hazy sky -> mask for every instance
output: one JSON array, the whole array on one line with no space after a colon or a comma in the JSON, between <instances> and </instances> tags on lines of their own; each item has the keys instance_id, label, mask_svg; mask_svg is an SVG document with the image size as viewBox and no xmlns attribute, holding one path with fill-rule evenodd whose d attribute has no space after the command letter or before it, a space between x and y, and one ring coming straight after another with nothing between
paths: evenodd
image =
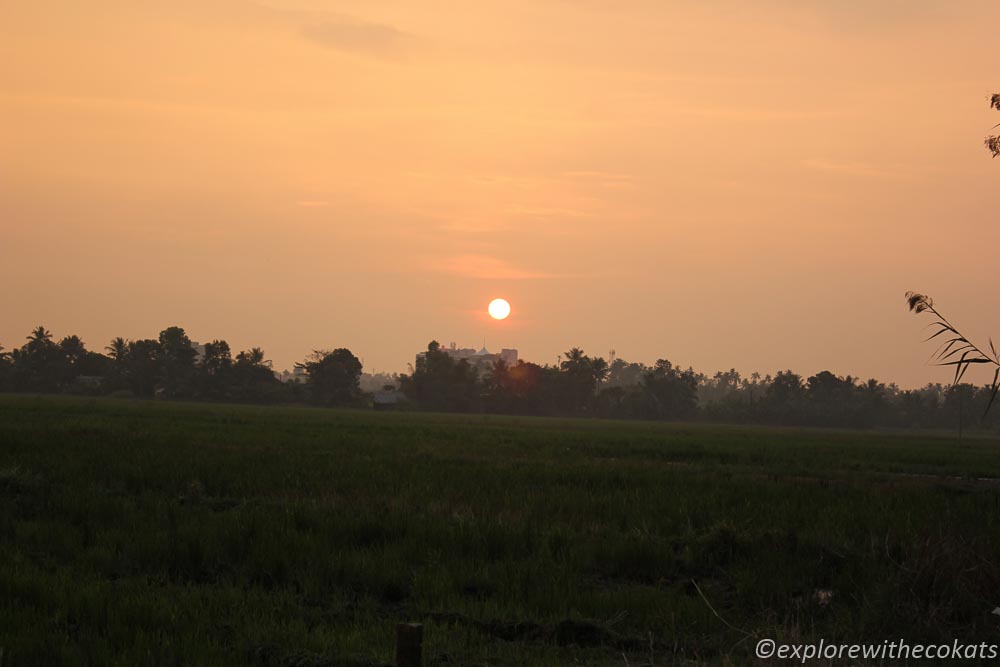
<instances>
[{"instance_id":1,"label":"hazy sky","mask_svg":"<svg viewBox=\"0 0 1000 667\"><path fill-rule=\"evenodd\" d=\"M1000 337L998 195L1000 160L991 160L981 140L1000 115L988 109L987 93L1000 91L996 33L1000 2L560 0L442 1L224 0L34 0L0 3L0 344L14 348L39 323L60 336L76 332L98 350L114 335L149 337L176 323L198 341L225 337L235 350L259 344L281 369L315 349L347 346L372 370L402 371L431 338L467 346L518 347L523 358L543 363L572 346L649 363L662 356L699 370L830 370L914 385L947 379L947 372L923 365L932 349L920 342L924 321L905 312L904 290L927 291L969 334ZM487 321L486 303L506 296L515 311L505 323Z\"/></svg>"}]
</instances>

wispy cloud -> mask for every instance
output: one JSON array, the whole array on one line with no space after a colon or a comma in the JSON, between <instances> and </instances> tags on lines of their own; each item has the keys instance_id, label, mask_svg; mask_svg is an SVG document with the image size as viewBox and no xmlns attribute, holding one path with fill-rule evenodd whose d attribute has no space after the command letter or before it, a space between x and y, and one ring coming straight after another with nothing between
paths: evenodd
<instances>
[{"instance_id":1,"label":"wispy cloud","mask_svg":"<svg viewBox=\"0 0 1000 667\"><path fill-rule=\"evenodd\" d=\"M599 187L611 189L634 189L636 186L632 174L601 171L566 171L561 175L572 182L576 182L584 184L588 187Z\"/></svg>"},{"instance_id":2,"label":"wispy cloud","mask_svg":"<svg viewBox=\"0 0 1000 667\"><path fill-rule=\"evenodd\" d=\"M550 278L554 275L519 267L498 258L485 255L473 254L464 254L441 259L428 260L425 265L430 270L452 274L468 278L488 280L526 280Z\"/></svg>"},{"instance_id":3,"label":"wispy cloud","mask_svg":"<svg viewBox=\"0 0 1000 667\"><path fill-rule=\"evenodd\" d=\"M399 59L411 54L422 41L419 37L393 25L335 11L312 9L292 9L264 0L248 2L239 5L243 10L241 16L262 24L293 31L310 42L326 48L384 59Z\"/></svg>"},{"instance_id":4,"label":"wispy cloud","mask_svg":"<svg viewBox=\"0 0 1000 667\"><path fill-rule=\"evenodd\" d=\"M510 225L503 221L489 218L468 217L452 219L443 222L439 225L439 229L448 233L471 234L475 235L482 234L493 234L508 229Z\"/></svg>"},{"instance_id":5,"label":"wispy cloud","mask_svg":"<svg viewBox=\"0 0 1000 667\"><path fill-rule=\"evenodd\" d=\"M832 160L820 158L811 158L801 161L803 166L810 169L843 174L851 176L891 180L911 180L916 176L912 171L898 165L883 165L865 162L853 162Z\"/></svg>"},{"instance_id":6,"label":"wispy cloud","mask_svg":"<svg viewBox=\"0 0 1000 667\"><path fill-rule=\"evenodd\" d=\"M337 17L312 22L302 26L299 33L309 40L324 47L343 51L360 53L381 58L394 59L403 57L409 54L417 43L415 36L387 24L366 21L348 17Z\"/></svg>"}]
</instances>

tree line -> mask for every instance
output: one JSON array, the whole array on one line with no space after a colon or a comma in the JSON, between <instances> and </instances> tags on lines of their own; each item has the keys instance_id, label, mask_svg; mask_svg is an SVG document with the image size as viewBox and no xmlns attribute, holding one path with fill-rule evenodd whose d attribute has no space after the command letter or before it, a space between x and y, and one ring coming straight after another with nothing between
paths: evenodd
<instances>
[{"instance_id":1,"label":"tree line","mask_svg":"<svg viewBox=\"0 0 1000 667\"><path fill-rule=\"evenodd\" d=\"M656 420L701 420L717 422L847 427L954 428L959 425L996 429L1000 424L995 414L984 414L991 397L990 386L932 384L912 390L870 379L866 381L824 370L806 378L787 369L771 375L742 375L734 369L706 375L659 358L653 365L587 355L580 347L563 353L558 364L542 365L522 360L510 365L499 359L484 368L453 357L433 340L408 374L398 376L384 388L397 396L402 409L479 413ZM256 347L234 354L226 341L217 339L197 349L181 327L168 327L154 339L113 339L102 352L90 351L77 335L57 340L42 326L35 328L21 347L7 352L0 348L0 391L102 395L255 403L304 403L325 406L371 406L371 392L361 391L362 362L348 349L316 350L299 364L303 382L279 382L263 351Z\"/></svg>"},{"instance_id":2,"label":"tree line","mask_svg":"<svg viewBox=\"0 0 1000 667\"><path fill-rule=\"evenodd\" d=\"M763 376L757 372L745 377L733 369L706 375L659 358L652 366L616 358L610 363L574 347L562 355L559 365L540 365L524 361L510 366L499 359L481 373L465 360L455 360L434 341L409 375L400 377L402 392L418 406L430 410L624 419L669 420L698 420L729 423L866 428L928 428L953 429L963 422L966 427L997 429L1000 425L996 414L984 414L991 398L991 386L929 384L921 389L902 389L895 384L838 375L825 370L805 378L789 369Z\"/></svg>"},{"instance_id":3,"label":"tree line","mask_svg":"<svg viewBox=\"0 0 1000 667\"><path fill-rule=\"evenodd\" d=\"M283 383L278 380L262 349L255 347L234 355L226 340L214 340L197 349L182 327L173 326L163 330L156 339L127 340L120 337L113 339L102 352L88 350L79 336L71 335L56 341L48 330L41 326L34 328L22 347L6 352L0 346L0 391L62 393L258 403L290 403L305 402L323 405L351 405L360 398L361 362L348 350L316 351L296 366L305 370L306 383Z\"/></svg>"}]
</instances>

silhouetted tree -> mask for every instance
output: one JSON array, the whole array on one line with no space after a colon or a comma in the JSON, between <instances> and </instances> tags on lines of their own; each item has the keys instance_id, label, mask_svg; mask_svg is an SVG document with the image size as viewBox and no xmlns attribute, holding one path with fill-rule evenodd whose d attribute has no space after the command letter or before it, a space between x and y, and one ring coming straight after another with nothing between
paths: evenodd
<instances>
[{"instance_id":1,"label":"silhouetted tree","mask_svg":"<svg viewBox=\"0 0 1000 667\"><path fill-rule=\"evenodd\" d=\"M126 385L126 370L129 345L129 341L122 337L115 337L105 348L110 360L108 367L107 376L105 387L110 391L122 390Z\"/></svg>"},{"instance_id":2,"label":"silhouetted tree","mask_svg":"<svg viewBox=\"0 0 1000 667\"><path fill-rule=\"evenodd\" d=\"M41 349L47 348L52 343L52 334L43 326L37 326L27 338L27 350L29 353L36 352Z\"/></svg>"},{"instance_id":3,"label":"silhouetted tree","mask_svg":"<svg viewBox=\"0 0 1000 667\"><path fill-rule=\"evenodd\" d=\"M14 369L14 384L17 389L32 391L51 392L58 391L61 387L63 376L63 353L52 340L52 334L42 326L37 326L27 338L27 343L12 354Z\"/></svg>"},{"instance_id":4,"label":"silhouetted tree","mask_svg":"<svg viewBox=\"0 0 1000 667\"><path fill-rule=\"evenodd\" d=\"M274 375L271 361L266 359L264 351L257 346L249 350L240 352L236 357L228 374L232 379L228 384L231 395L236 401L255 402L272 402L280 399L282 385Z\"/></svg>"},{"instance_id":5,"label":"silhouetted tree","mask_svg":"<svg viewBox=\"0 0 1000 667\"><path fill-rule=\"evenodd\" d=\"M83 341L76 335L65 336L58 344L65 356L67 361L71 366L76 365L86 356L86 347Z\"/></svg>"},{"instance_id":6,"label":"silhouetted tree","mask_svg":"<svg viewBox=\"0 0 1000 667\"><path fill-rule=\"evenodd\" d=\"M109 358L115 361L123 361L127 355L129 341L121 337L115 337L105 349L108 353Z\"/></svg>"},{"instance_id":7,"label":"silhouetted tree","mask_svg":"<svg viewBox=\"0 0 1000 667\"><path fill-rule=\"evenodd\" d=\"M621 358L617 358L610 364L607 382L608 387L633 387L641 384L643 374L649 369L641 363L630 363Z\"/></svg>"},{"instance_id":8,"label":"silhouetted tree","mask_svg":"<svg viewBox=\"0 0 1000 667\"><path fill-rule=\"evenodd\" d=\"M777 372L765 393L766 408L769 420L779 423L802 423L804 396L805 391L801 376L789 370Z\"/></svg>"},{"instance_id":9,"label":"silhouetted tree","mask_svg":"<svg viewBox=\"0 0 1000 667\"><path fill-rule=\"evenodd\" d=\"M160 378L162 362L161 343L157 340L145 339L129 342L124 363L124 376L125 384L134 395L141 397L152 397L155 391Z\"/></svg>"},{"instance_id":10,"label":"silhouetted tree","mask_svg":"<svg viewBox=\"0 0 1000 667\"><path fill-rule=\"evenodd\" d=\"M802 423L827 426L842 425L855 425L857 418L857 408L860 402L855 400L856 380L849 376L842 378L829 371L821 371L807 379L805 391L806 404L804 413L796 421Z\"/></svg>"},{"instance_id":11,"label":"silhouetted tree","mask_svg":"<svg viewBox=\"0 0 1000 667\"><path fill-rule=\"evenodd\" d=\"M697 409L697 380L692 369L682 371L666 359L659 359L651 369L644 374L642 386L649 401L649 416L656 419L684 419L693 417Z\"/></svg>"},{"instance_id":12,"label":"silhouetted tree","mask_svg":"<svg viewBox=\"0 0 1000 667\"><path fill-rule=\"evenodd\" d=\"M909 306L916 312L931 312L938 317L932 337L942 343L934 355L939 364L956 367L951 387L934 384L910 391L873 379L861 384L857 378L821 371L805 379L789 370L762 377L758 372L744 378L734 368L709 376L675 367L662 358L652 367L617 359L608 366L602 358L590 358L578 347L568 351L560 364L543 366L521 361L511 366L498 359L479 379L476 367L453 358L433 340L410 375L398 377L402 390L420 409L495 412L532 415L586 415L627 419L703 419L713 421L839 426L954 427L1000 428L1000 413L988 410L997 396L1000 362L991 340L989 348L975 346L942 317L928 297L908 293ZM260 347L244 351L233 357L226 341L213 340L196 363L193 346L179 326L164 330L158 340L127 341L117 337L107 346L108 356L90 351L78 336L68 335L55 344L51 332L38 326L20 348L7 352L0 348L0 391L47 391L109 393L126 387L137 396L161 395L247 402L310 401L325 405L353 404L359 401L360 361L348 351L317 352L298 368L310 368L309 383L280 383ZM994 370L994 383L979 387L961 382L968 368L981 363ZM396 377L383 374L365 376L375 389ZM984 415L973 423L967 416Z\"/></svg>"},{"instance_id":13,"label":"silhouetted tree","mask_svg":"<svg viewBox=\"0 0 1000 667\"><path fill-rule=\"evenodd\" d=\"M465 412L479 408L479 389L476 370L464 359L456 360L443 350L437 341L431 341L428 345L427 351L418 357L413 374L400 376L401 389L408 398L415 401L422 409Z\"/></svg>"},{"instance_id":14,"label":"silhouetted tree","mask_svg":"<svg viewBox=\"0 0 1000 667\"><path fill-rule=\"evenodd\" d=\"M231 397L231 390L233 363L230 347L225 340L215 340L209 343L205 344L203 357L198 365L198 377L199 391L203 396L214 399L222 399Z\"/></svg>"},{"instance_id":15,"label":"silhouetted tree","mask_svg":"<svg viewBox=\"0 0 1000 667\"><path fill-rule=\"evenodd\" d=\"M4 351L4 347L0 344L0 391L8 391L12 390L12 361L9 353Z\"/></svg>"},{"instance_id":16,"label":"silhouetted tree","mask_svg":"<svg viewBox=\"0 0 1000 667\"><path fill-rule=\"evenodd\" d=\"M582 349L574 347L564 354L564 359L560 365L564 380L567 403L564 407L570 414L587 414L591 410L598 382L595 372L594 360L587 356ZM606 375L606 364L602 361L602 369Z\"/></svg>"},{"instance_id":17,"label":"silhouetted tree","mask_svg":"<svg viewBox=\"0 0 1000 667\"><path fill-rule=\"evenodd\" d=\"M498 358L493 363L483 379L483 394L487 411L505 413L509 412L512 406L513 390L509 365L502 359Z\"/></svg>"},{"instance_id":18,"label":"silhouetted tree","mask_svg":"<svg viewBox=\"0 0 1000 667\"><path fill-rule=\"evenodd\" d=\"M715 420L740 422L750 420L752 416L754 393L760 380L759 373L754 375L752 380L744 379L734 368L727 371L718 371L710 378L703 378L699 380L698 395L699 404L707 416Z\"/></svg>"},{"instance_id":19,"label":"silhouetted tree","mask_svg":"<svg viewBox=\"0 0 1000 667\"><path fill-rule=\"evenodd\" d=\"M348 405L356 401L360 394L359 380L362 370L362 362L347 348L339 348L331 351L317 350L303 363L296 365L305 369L307 376L306 385L312 400L317 404L331 406Z\"/></svg>"},{"instance_id":20,"label":"silhouetted tree","mask_svg":"<svg viewBox=\"0 0 1000 667\"><path fill-rule=\"evenodd\" d=\"M595 391L599 392L602 383L608 379L610 372L610 368L606 360L601 357L592 358L591 365L591 369L595 384Z\"/></svg>"},{"instance_id":21,"label":"silhouetted tree","mask_svg":"<svg viewBox=\"0 0 1000 667\"><path fill-rule=\"evenodd\" d=\"M886 400L891 391L896 391L896 386L891 389L876 379L872 378L859 387L856 394L857 410L857 426L864 427L871 427L883 421L886 426L899 426L895 419L894 410L890 410Z\"/></svg>"},{"instance_id":22,"label":"silhouetted tree","mask_svg":"<svg viewBox=\"0 0 1000 667\"><path fill-rule=\"evenodd\" d=\"M162 391L164 396L170 398L188 396L192 394L197 352L182 327L172 326L162 331L159 336L159 366L160 376L158 389Z\"/></svg>"},{"instance_id":23,"label":"silhouetted tree","mask_svg":"<svg viewBox=\"0 0 1000 667\"><path fill-rule=\"evenodd\" d=\"M76 380L83 376L103 379L108 372L110 360L101 354L87 350L83 341L77 335L71 335L62 339L58 344L63 356L61 360L62 387L71 387L76 391L84 388L76 385ZM88 385L86 389L91 393L99 390L99 385Z\"/></svg>"},{"instance_id":24,"label":"silhouetted tree","mask_svg":"<svg viewBox=\"0 0 1000 667\"><path fill-rule=\"evenodd\" d=\"M547 414L560 414L565 411L565 401L562 394L565 384L558 369L542 366L521 360L513 365L508 365L499 358L491 367L483 380L485 409L491 412L534 415Z\"/></svg>"}]
</instances>

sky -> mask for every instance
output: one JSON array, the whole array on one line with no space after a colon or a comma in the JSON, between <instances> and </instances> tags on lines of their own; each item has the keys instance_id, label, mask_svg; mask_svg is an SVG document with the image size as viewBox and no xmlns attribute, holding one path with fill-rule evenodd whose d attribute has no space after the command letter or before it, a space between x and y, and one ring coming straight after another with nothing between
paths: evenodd
<instances>
[{"instance_id":1,"label":"sky","mask_svg":"<svg viewBox=\"0 0 1000 667\"><path fill-rule=\"evenodd\" d=\"M370 371L403 371L430 339L472 347L517 347L523 359L550 364L569 347L649 363L661 358L702 371L830 371L914 386L950 379L946 370L928 366L922 319L906 312L905 290L928 292L952 321L975 338L1000 337L998 194L1000 160L992 160L981 141L1000 116L986 101L1000 86L995 30L1000 14L998 2L867 1L511 0L458 3L435 0L169 0L37 0L0 3L0 343L10 350L38 324L101 349L112 337L147 338L177 323L196 341L225 338L235 350L261 346L278 369L288 368L314 350L348 346ZM502 323L489 320L485 307L494 296L509 299L514 313Z\"/></svg>"}]
</instances>

